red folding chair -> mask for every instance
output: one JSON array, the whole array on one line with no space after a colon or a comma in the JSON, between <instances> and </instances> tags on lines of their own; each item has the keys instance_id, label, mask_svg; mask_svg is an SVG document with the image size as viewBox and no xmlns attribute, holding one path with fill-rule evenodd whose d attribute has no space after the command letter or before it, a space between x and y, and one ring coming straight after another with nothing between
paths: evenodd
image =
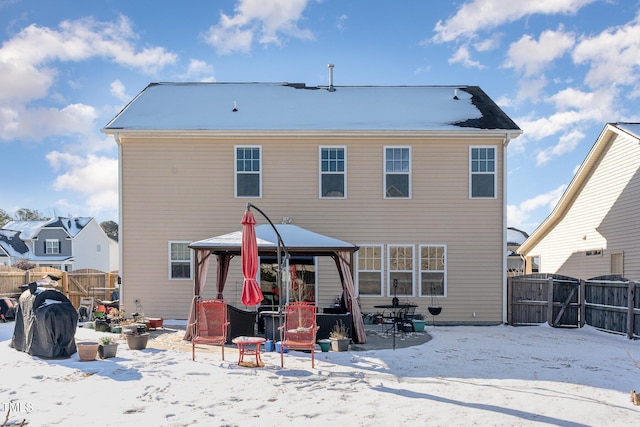
<instances>
[{"instance_id":1,"label":"red folding chair","mask_svg":"<svg viewBox=\"0 0 640 427\"><path fill-rule=\"evenodd\" d=\"M284 367L284 349L305 350L311 350L312 367L315 367L314 354L316 342L316 333L319 328L316 323L316 307L313 303L297 302L286 305L284 324L281 328L283 329L284 339L280 347L281 359L281 367Z\"/></svg>"},{"instance_id":2,"label":"red folding chair","mask_svg":"<svg viewBox=\"0 0 640 427\"><path fill-rule=\"evenodd\" d=\"M196 309L195 322L190 325L192 329L192 360L195 360L195 348L196 344L214 345L218 344L221 346L222 360L224 360L224 348L226 341L227 332L229 323L227 319L227 303L222 300L204 300L196 302Z\"/></svg>"}]
</instances>

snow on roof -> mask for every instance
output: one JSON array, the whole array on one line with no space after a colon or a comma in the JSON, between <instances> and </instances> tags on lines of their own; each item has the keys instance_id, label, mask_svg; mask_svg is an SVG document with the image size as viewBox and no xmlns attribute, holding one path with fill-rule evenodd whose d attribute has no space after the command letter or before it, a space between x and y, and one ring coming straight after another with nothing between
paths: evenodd
<instances>
[{"instance_id":1,"label":"snow on roof","mask_svg":"<svg viewBox=\"0 0 640 427\"><path fill-rule=\"evenodd\" d=\"M133 99L102 131L115 134L118 130L170 131L175 130L351 130L425 130L498 129L521 133L516 125L478 86L338 86L333 91L318 87L308 87L303 84L277 83L151 83Z\"/></svg>"},{"instance_id":2,"label":"snow on roof","mask_svg":"<svg viewBox=\"0 0 640 427\"><path fill-rule=\"evenodd\" d=\"M507 232L507 245L520 245L529 237L527 233L523 231L513 227L508 227Z\"/></svg>"},{"instance_id":3,"label":"snow on roof","mask_svg":"<svg viewBox=\"0 0 640 427\"><path fill-rule=\"evenodd\" d=\"M29 240L34 238L42 227L46 225L50 220L43 220L39 221L10 221L2 228L6 230L12 230L21 232L20 238L24 240Z\"/></svg>"},{"instance_id":4,"label":"snow on roof","mask_svg":"<svg viewBox=\"0 0 640 427\"><path fill-rule=\"evenodd\" d=\"M275 226L289 252L302 252L306 253L319 252L333 252L337 250L341 250L356 251L358 247L350 243L311 231L292 224L275 224ZM214 251L235 252L239 252L242 244L242 231L234 232L214 237L191 243L189 246L195 249L209 249ZM278 244L276 233L269 224L263 224L255 227L255 229L259 252L274 252Z\"/></svg>"},{"instance_id":5,"label":"snow on roof","mask_svg":"<svg viewBox=\"0 0 640 427\"><path fill-rule=\"evenodd\" d=\"M20 231L4 229L0 229L0 247L6 252L8 256L13 257L23 257L29 252L29 248L19 236L20 235Z\"/></svg>"},{"instance_id":6,"label":"snow on roof","mask_svg":"<svg viewBox=\"0 0 640 427\"><path fill-rule=\"evenodd\" d=\"M623 130L624 131L633 135L637 138L640 139L640 123L616 123L615 126Z\"/></svg>"},{"instance_id":7,"label":"snow on roof","mask_svg":"<svg viewBox=\"0 0 640 427\"><path fill-rule=\"evenodd\" d=\"M72 218L62 217L57 217L44 226L50 228L55 228L59 227L65 229L71 237L75 237L92 219L91 217L76 217Z\"/></svg>"},{"instance_id":8,"label":"snow on roof","mask_svg":"<svg viewBox=\"0 0 640 427\"><path fill-rule=\"evenodd\" d=\"M30 240L37 236L40 230L45 227L50 228L63 228L71 237L75 237L93 218L89 217L79 217L73 218L61 217L57 217L49 220L23 221L11 221L4 226L3 229L8 230L20 231L22 240Z\"/></svg>"}]
</instances>

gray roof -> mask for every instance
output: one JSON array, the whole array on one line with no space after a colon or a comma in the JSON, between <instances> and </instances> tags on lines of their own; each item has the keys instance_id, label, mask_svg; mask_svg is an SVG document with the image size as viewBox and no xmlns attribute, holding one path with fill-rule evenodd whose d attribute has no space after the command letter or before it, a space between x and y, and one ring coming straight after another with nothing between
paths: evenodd
<instances>
[{"instance_id":1,"label":"gray roof","mask_svg":"<svg viewBox=\"0 0 640 427\"><path fill-rule=\"evenodd\" d=\"M90 217L76 217L72 218L62 217L57 217L49 220L23 221L11 221L4 226L3 229L8 230L21 231L21 239L28 240L33 239L39 233L42 228L61 228L65 230L69 236L74 237L93 219Z\"/></svg>"},{"instance_id":2,"label":"gray roof","mask_svg":"<svg viewBox=\"0 0 640 427\"><path fill-rule=\"evenodd\" d=\"M0 247L6 252L8 256L13 257L23 257L29 253L29 248L20 237L20 231L0 229Z\"/></svg>"},{"instance_id":3,"label":"gray roof","mask_svg":"<svg viewBox=\"0 0 640 427\"><path fill-rule=\"evenodd\" d=\"M292 224L275 224L285 246L290 254L324 255L331 254L337 251L348 251L353 252L358 250L357 246L350 243L311 231ZM239 255L242 243L242 231L236 231L231 233L194 242L189 245L191 248L212 250L214 252L222 252ZM255 227L258 248L260 255L276 253L278 243L276 234L270 224L263 224Z\"/></svg>"},{"instance_id":4,"label":"gray roof","mask_svg":"<svg viewBox=\"0 0 640 427\"><path fill-rule=\"evenodd\" d=\"M123 130L128 131L303 131L451 131L498 130L507 131L516 135L522 133L517 125L477 86L337 86L333 92L326 87L309 87L303 84L283 83L151 83L139 94L102 130L106 133L116 133Z\"/></svg>"},{"instance_id":5,"label":"gray roof","mask_svg":"<svg viewBox=\"0 0 640 427\"><path fill-rule=\"evenodd\" d=\"M630 134L631 134L637 138L640 139L640 123L623 123L619 122L617 123L613 123L613 125Z\"/></svg>"}]
</instances>

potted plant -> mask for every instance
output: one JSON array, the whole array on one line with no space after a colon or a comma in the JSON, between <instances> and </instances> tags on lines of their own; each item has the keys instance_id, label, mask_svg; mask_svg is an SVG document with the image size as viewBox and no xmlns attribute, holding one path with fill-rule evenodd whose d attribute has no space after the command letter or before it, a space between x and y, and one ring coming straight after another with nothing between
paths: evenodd
<instances>
[{"instance_id":1,"label":"potted plant","mask_svg":"<svg viewBox=\"0 0 640 427\"><path fill-rule=\"evenodd\" d=\"M416 332L424 332L425 324L424 316L421 314L415 314L413 317L412 321L413 325L413 330Z\"/></svg>"},{"instance_id":2,"label":"potted plant","mask_svg":"<svg viewBox=\"0 0 640 427\"><path fill-rule=\"evenodd\" d=\"M90 361L95 360L98 350L99 344L96 342L77 342L77 348L78 354L81 361Z\"/></svg>"},{"instance_id":3,"label":"potted plant","mask_svg":"<svg viewBox=\"0 0 640 427\"><path fill-rule=\"evenodd\" d=\"M102 359L111 358L116 356L118 344L112 337L106 337L106 336L100 339L100 343L98 349L98 356Z\"/></svg>"},{"instance_id":4,"label":"potted plant","mask_svg":"<svg viewBox=\"0 0 640 427\"><path fill-rule=\"evenodd\" d=\"M142 350L146 348L150 334L146 330L144 325L137 325L137 327L133 329L126 329L125 335L127 340L128 347L132 350Z\"/></svg>"},{"instance_id":5,"label":"potted plant","mask_svg":"<svg viewBox=\"0 0 640 427\"><path fill-rule=\"evenodd\" d=\"M330 333L331 346L333 351L347 351L349 346L350 338L348 338L348 332L346 327L340 319L334 326L332 331Z\"/></svg>"}]
</instances>

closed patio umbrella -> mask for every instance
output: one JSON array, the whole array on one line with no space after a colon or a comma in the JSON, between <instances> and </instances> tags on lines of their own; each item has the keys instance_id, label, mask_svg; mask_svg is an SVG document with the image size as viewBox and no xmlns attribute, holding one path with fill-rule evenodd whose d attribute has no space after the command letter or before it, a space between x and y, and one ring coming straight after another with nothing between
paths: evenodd
<instances>
[{"instance_id":1,"label":"closed patio umbrella","mask_svg":"<svg viewBox=\"0 0 640 427\"><path fill-rule=\"evenodd\" d=\"M242 259L242 270L244 279L243 284L241 300L244 305L249 306L254 306L260 303L264 298L259 285L255 279L258 267L258 252L257 241L255 231L255 226L256 222L252 212L248 210L244 213L242 221L243 228L242 235L241 255Z\"/></svg>"}]
</instances>

